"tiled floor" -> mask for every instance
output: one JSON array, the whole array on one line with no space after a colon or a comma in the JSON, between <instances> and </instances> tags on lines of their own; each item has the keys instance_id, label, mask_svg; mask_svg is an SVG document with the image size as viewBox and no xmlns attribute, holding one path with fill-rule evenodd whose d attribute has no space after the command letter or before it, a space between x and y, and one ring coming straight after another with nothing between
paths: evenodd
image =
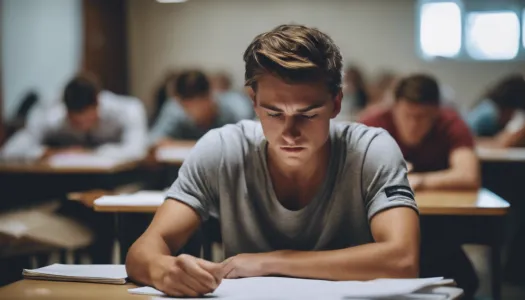
<instances>
[{"instance_id":1,"label":"tiled floor","mask_svg":"<svg viewBox=\"0 0 525 300\"><path fill-rule=\"evenodd\" d=\"M472 245L463 246L470 259L471 259L478 274L480 282L480 287L477 293L476 300L487 300L491 299L490 276L488 263L489 259L489 248L484 246ZM525 300L525 286L517 286L506 283L503 283L502 299L507 300Z\"/></svg>"}]
</instances>

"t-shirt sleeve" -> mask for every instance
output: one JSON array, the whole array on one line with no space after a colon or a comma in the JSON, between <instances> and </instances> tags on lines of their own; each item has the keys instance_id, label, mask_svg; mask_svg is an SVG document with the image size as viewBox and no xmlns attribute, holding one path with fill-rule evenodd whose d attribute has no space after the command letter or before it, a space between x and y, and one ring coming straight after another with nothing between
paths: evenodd
<instances>
[{"instance_id":1,"label":"t-shirt sleeve","mask_svg":"<svg viewBox=\"0 0 525 300\"><path fill-rule=\"evenodd\" d=\"M466 147L469 148L474 148L474 139L472 134L470 130L464 121L456 114L454 114L454 117L448 129L447 135L450 142L450 152L458 148Z\"/></svg>"},{"instance_id":2,"label":"t-shirt sleeve","mask_svg":"<svg viewBox=\"0 0 525 300\"><path fill-rule=\"evenodd\" d=\"M223 156L222 149L222 138L219 130L211 130L198 141L192 150L190 154L185 160L179 171L178 177L167 192L166 199L173 199L184 203L193 208L200 216L203 221L207 220L210 215L218 215L219 189L219 169L222 163Z\"/></svg>"},{"instance_id":3,"label":"t-shirt sleeve","mask_svg":"<svg viewBox=\"0 0 525 300\"><path fill-rule=\"evenodd\" d=\"M419 212L414 198L414 194L409 184L407 177L407 168L401 152L394 139L387 132L383 132L374 137L370 143L364 159L362 171L362 188L369 221L378 213L387 209L398 207L409 207Z\"/></svg>"}]
</instances>

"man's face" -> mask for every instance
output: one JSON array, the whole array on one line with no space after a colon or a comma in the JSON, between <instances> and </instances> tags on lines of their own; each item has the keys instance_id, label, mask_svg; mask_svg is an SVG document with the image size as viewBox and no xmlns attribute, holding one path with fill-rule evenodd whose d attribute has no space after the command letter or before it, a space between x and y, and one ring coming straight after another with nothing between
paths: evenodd
<instances>
[{"instance_id":1,"label":"man's face","mask_svg":"<svg viewBox=\"0 0 525 300\"><path fill-rule=\"evenodd\" d=\"M185 111L193 120L197 124L207 124L212 122L215 117L212 108L214 103L210 96L211 95L207 95L196 97L179 102Z\"/></svg>"},{"instance_id":2,"label":"man's face","mask_svg":"<svg viewBox=\"0 0 525 300\"><path fill-rule=\"evenodd\" d=\"M83 132L87 132L94 128L97 125L99 117L98 116L98 105L92 105L83 110L79 112L68 112L68 118L71 125L77 130Z\"/></svg>"},{"instance_id":3,"label":"man's face","mask_svg":"<svg viewBox=\"0 0 525 300\"><path fill-rule=\"evenodd\" d=\"M324 82L299 84L289 84L271 75L262 75L257 82L257 91L253 95L255 111L261 122L263 130L269 146L273 152L278 154L278 159L283 160L286 164L293 165L304 163L326 143L329 136L329 127L330 119L335 117L339 113L342 94L340 93L335 97L329 92Z\"/></svg>"},{"instance_id":4,"label":"man's face","mask_svg":"<svg viewBox=\"0 0 525 300\"><path fill-rule=\"evenodd\" d=\"M420 143L432 129L436 118L439 112L439 106L435 105L414 103L400 98L395 104L393 110L394 116L394 120L399 136L404 144L409 145L416 145Z\"/></svg>"}]
</instances>

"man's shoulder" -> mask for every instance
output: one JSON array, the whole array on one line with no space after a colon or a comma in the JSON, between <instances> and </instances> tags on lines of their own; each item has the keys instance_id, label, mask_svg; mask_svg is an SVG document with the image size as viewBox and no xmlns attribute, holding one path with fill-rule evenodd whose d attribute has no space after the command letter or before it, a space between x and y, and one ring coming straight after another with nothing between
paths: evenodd
<instances>
[{"instance_id":1,"label":"man's shoulder","mask_svg":"<svg viewBox=\"0 0 525 300\"><path fill-rule=\"evenodd\" d=\"M264 140L264 136L262 132L262 128L260 122L249 120L243 120L233 124L228 124L221 127L210 130L199 141L205 144L204 147L220 147L220 149L214 148L216 149L210 148L209 151L220 150L224 158L240 158L244 152L245 154L251 151Z\"/></svg>"},{"instance_id":2,"label":"man's shoulder","mask_svg":"<svg viewBox=\"0 0 525 300\"><path fill-rule=\"evenodd\" d=\"M361 152L364 153L368 150L370 143L378 136L385 135L389 135L385 129L377 127L372 127L364 124L352 122L336 122L333 126L335 130L334 131L337 140L342 142L348 150Z\"/></svg>"}]
</instances>

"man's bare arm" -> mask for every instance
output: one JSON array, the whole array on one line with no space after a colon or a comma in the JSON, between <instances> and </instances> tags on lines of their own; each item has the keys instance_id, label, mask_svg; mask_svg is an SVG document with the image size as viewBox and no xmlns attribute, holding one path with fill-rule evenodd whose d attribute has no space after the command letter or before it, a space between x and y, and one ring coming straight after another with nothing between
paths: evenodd
<instances>
[{"instance_id":1,"label":"man's bare arm","mask_svg":"<svg viewBox=\"0 0 525 300\"><path fill-rule=\"evenodd\" d=\"M339 250L321 251L292 251L288 250L257 254L242 254L234 257L224 262L223 274L228 278L274 275L331 280L368 280L378 278L412 278L418 276L419 254L419 221L417 213L412 208L400 207L386 210L377 214L371 221L371 229L375 242L367 244Z\"/></svg>"},{"instance_id":2,"label":"man's bare arm","mask_svg":"<svg viewBox=\"0 0 525 300\"><path fill-rule=\"evenodd\" d=\"M155 272L160 271L162 267L158 265L162 260L163 257L169 257L183 246L200 224L200 219L197 213L190 207L180 202L173 200L167 200L160 206L155 215L152 222L145 232L137 240L130 249L126 258L126 266L127 272L130 278L137 282L148 285L153 285L152 278Z\"/></svg>"},{"instance_id":3,"label":"man's bare arm","mask_svg":"<svg viewBox=\"0 0 525 300\"><path fill-rule=\"evenodd\" d=\"M479 161L476 154L472 148L462 147L454 150L451 154L449 160L450 168L445 170L433 172L409 174L409 180L413 188L414 189L477 189L480 187L481 181Z\"/></svg>"}]
</instances>

